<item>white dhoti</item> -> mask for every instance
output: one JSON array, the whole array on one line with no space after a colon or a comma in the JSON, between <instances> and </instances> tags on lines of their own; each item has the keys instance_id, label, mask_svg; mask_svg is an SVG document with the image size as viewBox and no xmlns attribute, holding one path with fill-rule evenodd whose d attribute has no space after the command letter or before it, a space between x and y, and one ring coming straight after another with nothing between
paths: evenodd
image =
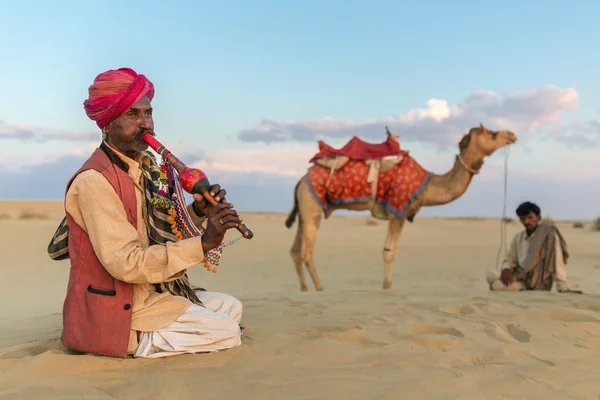
<instances>
[{"instance_id":1,"label":"white dhoti","mask_svg":"<svg viewBox=\"0 0 600 400\"><path fill-rule=\"evenodd\" d=\"M242 317L242 303L234 297L229 295L215 292L197 291L197 295L205 307L193 304L170 325L157 331L139 333L139 346L133 357L147 358L164 357L188 353L214 352L238 346L241 344L241 330L239 324Z\"/></svg>"}]
</instances>

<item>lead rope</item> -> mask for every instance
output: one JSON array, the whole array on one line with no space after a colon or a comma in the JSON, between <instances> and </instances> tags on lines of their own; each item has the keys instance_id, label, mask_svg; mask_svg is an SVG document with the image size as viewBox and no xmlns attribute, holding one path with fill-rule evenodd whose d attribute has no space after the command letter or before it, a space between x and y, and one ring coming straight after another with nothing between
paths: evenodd
<instances>
[{"instance_id":1,"label":"lead rope","mask_svg":"<svg viewBox=\"0 0 600 400\"><path fill-rule=\"evenodd\" d=\"M506 260L508 254L507 241L507 222L506 218L507 200L507 191L508 187L507 183L508 171L508 162L510 151L510 146L507 146L504 167L504 189L503 210L501 222L500 239L500 246L498 250L496 261L496 268L499 268L500 264L500 255L502 251L502 248L504 248L504 255Z\"/></svg>"}]
</instances>

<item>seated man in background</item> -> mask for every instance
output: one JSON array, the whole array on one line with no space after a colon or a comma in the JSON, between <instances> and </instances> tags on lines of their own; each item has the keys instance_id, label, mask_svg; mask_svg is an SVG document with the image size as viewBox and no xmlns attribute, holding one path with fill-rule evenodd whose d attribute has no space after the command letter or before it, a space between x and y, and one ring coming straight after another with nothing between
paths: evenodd
<instances>
[{"instance_id":1,"label":"seated man in background","mask_svg":"<svg viewBox=\"0 0 600 400\"><path fill-rule=\"evenodd\" d=\"M524 202L516 208L516 213L525 229L513 238L507 258L499 270L493 270L488 272L487 280L491 290L513 291L534 290L550 291L555 280L557 289L559 293L569 292L581 293L583 292L570 290L567 284L566 270L565 265L569 256L566 243L559 230L552 223L540 223L541 217L541 210L536 204L529 202Z\"/></svg>"}]
</instances>

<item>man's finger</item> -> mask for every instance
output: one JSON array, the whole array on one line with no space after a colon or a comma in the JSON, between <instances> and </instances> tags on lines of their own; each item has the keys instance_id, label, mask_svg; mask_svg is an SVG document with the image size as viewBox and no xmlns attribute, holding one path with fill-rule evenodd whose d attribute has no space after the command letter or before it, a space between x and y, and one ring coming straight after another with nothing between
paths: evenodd
<instances>
[{"instance_id":1,"label":"man's finger","mask_svg":"<svg viewBox=\"0 0 600 400\"><path fill-rule=\"evenodd\" d=\"M209 218L212 222L216 221L217 222L227 216L237 216L237 212L231 208L227 205L220 204L216 205L213 209Z\"/></svg>"},{"instance_id":2,"label":"man's finger","mask_svg":"<svg viewBox=\"0 0 600 400\"><path fill-rule=\"evenodd\" d=\"M231 222L238 223L238 225L241 221L240 218L234 215L229 215L231 216L226 216L221 218L220 221L223 225L224 224Z\"/></svg>"},{"instance_id":3,"label":"man's finger","mask_svg":"<svg viewBox=\"0 0 600 400\"><path fill-rule=\"evenodd\" d=\"M224 210L214 215L218 220L222 220L224 218L228 216L231 216L238 217L237 213L235 210L229 209L228 210Z\"/></svg>"},{"instance_id":4,"label":"man's finger","mask_svg":"<svg viewBox=\"0 0 600 400\"><path fill-rule=\"evenodd\" d=\"M217 228L226 224L232 223L238 225L242 223L242 221L236 217L232 216L229 216L213 222L213 225Z\"/></svg>"},{"instance_id":5,"label":"man's finger","mask_svg":"<svg viewBox=\"0 0 600 400\"><path fill-rule=\"evenodd\" d=\"M227 192L225 191L227 190L222 189L217 193L216 197L214 197L217 202L221 201L225 196Z\"/></svg>"},{"instance_id":6,"label":"man's finger","mask_svg":"<svg viewBox=\"0 0 600 400\"><path fill-rule=\"evenodd\" d=\"M220 185L219 184L215 184L210 186L210 195L214 197L216 193L218 193L221 189Z\"/></svg>"},{"instance_id":7,"label":"man's finger","mask_svg":"<svg viewBox=\"0 0 600 400\"><path fill-rule=\"evenodd\" d=\"M218 203L211 209L210 214L210 215L214 216L220 213L225 210L232 208L232 205L225 203Z\"/></svg>"},{"instance_id":8,"label":"man's finger","mask_svg":"<svg viewBox=\"0 0 600 400\"><path fill-rule=\"evenodd\" d=\"M233 204L229 203L219 203L214 207L219 210L231 209L235 206Z\"/></svg>"},{"instance_id":9,"label":"man's finger","mask_svg":"<svg viewBox=\"0 0 600 400\"><path fill-rule=\"evenodd\" d=\"M232 204L224 203L218 203L213 209L215 210L215 214L220 214L224 212L229 212L231 211L236 212L233 210L233 206Z\"/></svg>"},{"instance_id":10,"label":"man's finger","mask_svg":"<svg viewBox=\"0 0 600 400\"><path fill-rule=\"evenodd\" d=\"M227 222L229 223L225 223L222 225L219 226L225 230L228 230L234 228L235 228L239 225L237 223L231 222Z\"/></svg>"}]
</instances>

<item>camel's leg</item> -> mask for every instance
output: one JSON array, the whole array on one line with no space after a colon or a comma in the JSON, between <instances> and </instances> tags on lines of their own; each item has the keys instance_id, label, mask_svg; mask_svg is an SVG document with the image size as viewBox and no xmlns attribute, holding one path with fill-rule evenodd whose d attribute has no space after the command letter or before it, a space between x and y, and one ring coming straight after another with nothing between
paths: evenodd
<instances>
[{"instance_id":1,"label":"camel's leg","mask_svg":"<svg viewBox=\"0 0 600 400\"><path fill-rule=\"evenodd\" d=\"M304 269L302 255L304 231L304 222L300 219L295 239L292 247L290 253L292 259L295 265L298 278L300 286L300 290L304 292L308 291L308 289L304 273Z\"/></svg>"},{"instance_id":2,"label":"camel's leg","mask_svg":"<svg viewBox=\"0 0 600 400\"><path fill-rule=\"evenodd\" d=\"M321 291L324 289L317 274L314 262L314 250L318 228L319 228L322 216L319 209L319 214L310 216L309 215L308 220L303 221L305 225L303 240L303 256L304 262L311 276L314 285L317 291Z\"/></svg>"},{"instance_id":3,"label":"camel's leg","mask_svg":"<svg viewBox=\"0 0 600 400\"><path fill-rule=\"evenodd\" d=\"M295 264L301 291L308 291L302 264L305 264L310 274L316 289L319 291L323 290L314 263L314 249L317 233L322 217L322 210L311 195L306 182L303 179L299 184L296 191L298 206L299 224L294 243L290 252L292 259Z\"/></svg>"},{"instance_id":4,"label":"camel's leg","mask_svg":"<svg viewBox=\"0 0 600 400\"><path fill-rule=\"evenodd\" d=\"M405 222L405 220L392 215L389 220L388 225L388 230L383 251L384 269L384 276L383 289L390 289L392 285L392 265L394 261L400 236Z\"/></svg>"}]
</instances>

